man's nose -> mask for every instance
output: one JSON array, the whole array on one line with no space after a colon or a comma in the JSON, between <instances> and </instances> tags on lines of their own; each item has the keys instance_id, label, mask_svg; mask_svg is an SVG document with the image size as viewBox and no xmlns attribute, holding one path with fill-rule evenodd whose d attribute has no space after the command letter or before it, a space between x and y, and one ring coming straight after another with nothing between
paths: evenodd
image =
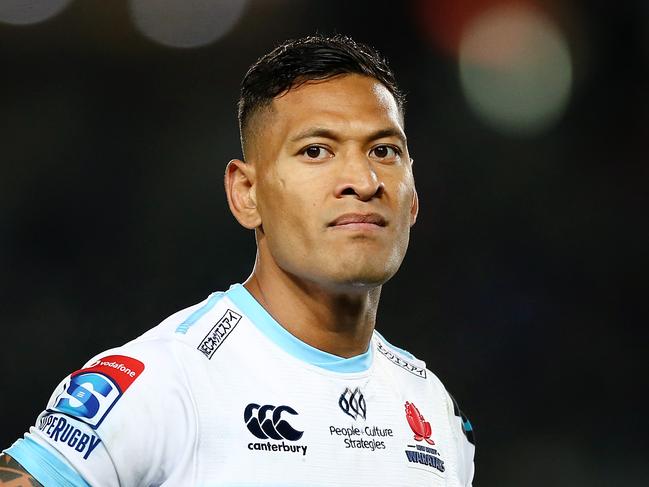
<instances>
[{"instance_id":1,"label":"man's nose","mask_svg":"<svg viewBox=\"0 0 649 487\"><path fill-rule=\"evenodd\" d=\"M355 155L347 157L342 160L337 184L335 190L336 197L352 196L364 201L368 201L381 195L384 190L384 185L376 171L371 160L365 154L355 154Z\"/></svg>"}]
</instances>

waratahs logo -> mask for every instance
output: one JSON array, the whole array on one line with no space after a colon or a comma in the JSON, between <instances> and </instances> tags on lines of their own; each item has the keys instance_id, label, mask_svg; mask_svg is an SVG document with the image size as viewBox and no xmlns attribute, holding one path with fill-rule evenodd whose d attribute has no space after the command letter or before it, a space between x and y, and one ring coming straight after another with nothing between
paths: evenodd
<instances>
[{"instance_id":1,"label":"waratahs logo","mask_svg":"<svg viewBox=\"0 0 649 487\"><path fill-rule=\"evenodd\" d=\"M422 466L432 467L431 471L441 475L446 471L445 463L437 449L421 444L407 445L405 453L409 463L415 468ZM405 412L407 421L414 435L414 439L418 442L424 441L430 445L435 445L434 441L431 439L432 429L430 424L424 417L413 403L405 402Z\"/></svg>"},{"instance_id":2,"label":"waratahs logo","mask_svg":"<svg viewBox=\"0 0 649 487\"><path fill-rule=\"evenodd\" d=\"M244 409L244 420L249 431L259 439L268 439L296 441L302 437L304 431L299 431L295 429L289 424L287 420L282 418L282 413L286 412L291 415L299 414L292 408L284 405L276 407L272 405L267 405L261 406L252 402Z\"/></svg>"},{"instance_id":3,"label":"waratahs logo","mask_svg":"<svg viewBox=\"0 0 649 487\"><path fill-rule=\"evenodd\" d=\"M432 431L430 423L425 419L414 404L406 401L405 406L406 420L407 418L408 423L414 434L414 439L417 441L425 440L428 444L433 445L436 443L431 439Z\"/></svg>"}]
</instances>

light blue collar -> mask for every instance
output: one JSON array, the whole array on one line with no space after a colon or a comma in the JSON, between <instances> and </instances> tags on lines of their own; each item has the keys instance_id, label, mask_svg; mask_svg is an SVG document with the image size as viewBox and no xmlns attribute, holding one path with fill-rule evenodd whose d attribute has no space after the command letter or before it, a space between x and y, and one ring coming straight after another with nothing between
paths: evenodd
<instances>
[{"instance_id":1,"label":"light blue collar","mask_svg":"<svg viewBox=\"0 0 649 487\"><path fill-rule=\"evenodd\" d=\"M285 329L262 307L243 285L234 283L226 293L227 297L248 317L258 330L288 353L303 361L330 371L348 373L363 372L370 368L372 361L372 349L371 345L365 353L351 358L343 358L318 349L300 340Z\"/></svg>"}]
</instances>

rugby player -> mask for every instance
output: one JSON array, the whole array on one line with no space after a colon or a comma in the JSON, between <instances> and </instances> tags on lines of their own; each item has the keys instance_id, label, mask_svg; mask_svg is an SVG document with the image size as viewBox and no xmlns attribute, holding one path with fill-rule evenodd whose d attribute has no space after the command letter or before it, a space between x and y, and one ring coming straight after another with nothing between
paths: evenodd
<instances>
[{"instance_id":1,"label":"rugby player","mask_svg":"<svg viewBox=\"0 0 649 487\"><path fill-rule=\"evenodd\" d=\"M286 42L258 60L244 76L238 108L243 158L230 161L225 172L225 188L230 209L239 223L256 234L257 254L250 278L175 314L131 342L95 356L61 382L33 427L0 456L0 482L21 481L26 485L119 486L471 486L473 477L473 428L436 376L411 354L390 344L374 328L382 285L396 273L404 257L419 207L404 127L404 99L386 62L372 49L343 36L315 36Z\"/></svg>"}]
</instances>

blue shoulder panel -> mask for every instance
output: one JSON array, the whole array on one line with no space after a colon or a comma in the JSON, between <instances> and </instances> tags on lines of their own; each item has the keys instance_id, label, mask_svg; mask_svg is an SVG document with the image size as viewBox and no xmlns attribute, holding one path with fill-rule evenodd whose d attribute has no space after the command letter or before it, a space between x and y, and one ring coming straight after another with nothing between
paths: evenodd
<instances>
[{"instance_id":1,"label":"blue shoulder panel","mask_svg":"<svg viewBox=\"0 0 649 487\"><path fill-rule=\"evenodd\" d=\"M223 297L224 293L220 292L216 292L211 294L206 303L201 307L196 310L177 327L175 331L177 333L186 334L189 328L196 323L199 319L213 308L219 300Z\"/></svg>"},{"instance_id":2,"label":"blue shoulder panel","mask_svg":"<svg viewBox=\"0 0 649 487\"><path fill-rule=\"evenodd\" d=\"M56 485L62 485L74 487L91 487L70 465L61 455L54 450L42 446L30 438L18 439L13 445L3 452L14 458L27 471L37 480L45 486Z\"/></svg>"}]
</instances>

